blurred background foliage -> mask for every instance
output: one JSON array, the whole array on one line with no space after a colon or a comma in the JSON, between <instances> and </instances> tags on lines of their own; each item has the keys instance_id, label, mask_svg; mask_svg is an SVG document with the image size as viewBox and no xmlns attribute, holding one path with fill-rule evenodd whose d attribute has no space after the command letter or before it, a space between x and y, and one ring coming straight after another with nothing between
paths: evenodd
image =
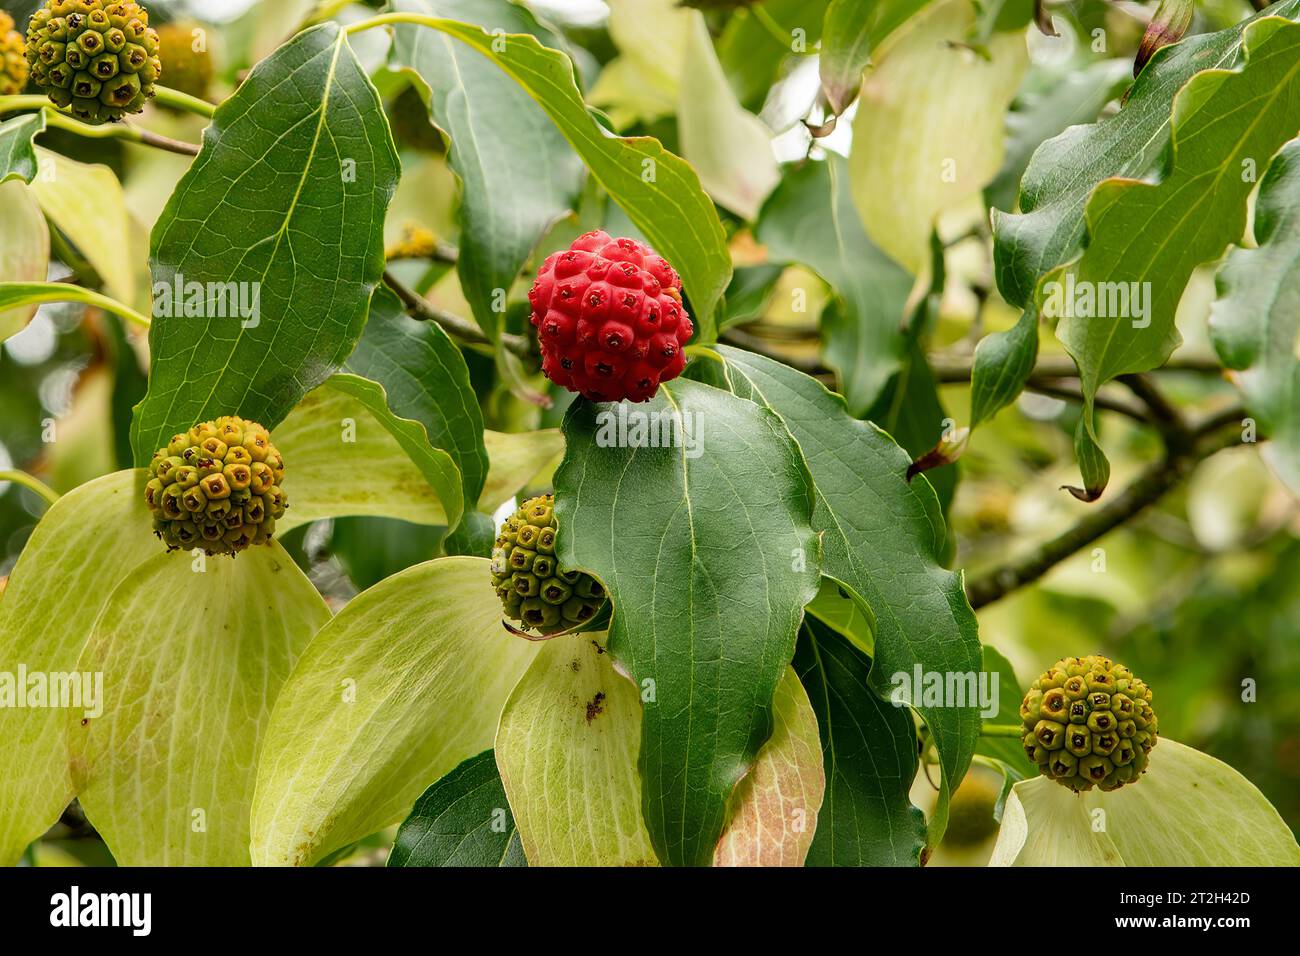
<instances>
[{"instance_id":1,"label":"blurred background foliage","mask_svg":"<svg viewBox=\"0 0 1300 956\"><path fill-rule=\"evenodd\" d=\"M1227 761L1257 785L1296 831L1300 823L1300 507L1248 446L1219 454L1156 506L1058 566L1042 580L980 610L981 639L1007 655L1023 685L1063 655L1104 653L1126 662L1155 689L1162 733ZM976 201L946 211L939 224L942 284L924 321L923 341L935 369L969 357L979 336L1013 326L1019 314L1000 300L992 280L987 207L1015 208L1017 183L1035 146L1070 123L1089 122L1118 108L1142 31L1156 4L1078 0L1048 5L1062 38L1052 40L1028 29L1029 60L1006 118L1002 166ZM20 467L61 491L130 464L126 438L132 407L144 392L147 345L110 315L76 306L48 305L0 349L0 470ZM1077 478L1071 440L1080 407L1058 397L1029 391L980 431L958 464L930 473L949 504L953 564L974 575L1026 553L1076 521L1086 507L1059 489ZM819 24L825 0L764 0L753 8L706 10L718 63L737 102L767 126L784 171L850 149L852 109L832 134L814 143L801 119L820 122L814 35L802 57L777 40L792 23ZM405 75L385 70L382 38L369 34L358 47L384 99L402 156L403 177L386 226L393 273L440 308L469 315L452 263L457 237L458 183L446 160L446 144ZM653 15L659 0L614 0L614 16L601 0L537 0L529 6L565 36L590 99L622 134L650 134L681 151L676 77L651 70L681 54L672 48L638 60L625 35L637 15ZM772 261L757 234L780 226L722 208L737 268L723 321L744 344L758 343L806 366L829 364L826 328L835 293L809 267ZM146 236L188 161L185 157L52 132L41 145L76 162L107 165L121 185L114 235L124 237L131 254L95 262L92 236L52 224L51 278L127 288L147 304ZM385 576L436 555L442 530L374 518L348 518L299 528L283 541L335 607ZM215 75L205 94L217 101L317 7L306 0L155 2L147 4L155 23L174 21L205 30ZM934 863L979 863L988 857L998 780L976 766L954 802L951 832ZM498 379L490 353L464 347L489 429L518 431L559 425L568 393L545 411L521 401ZM910 436L892 390L871 417L891 414L895 435L914 454L932 446L945 418L969 421L969 384L944 382L904 394L903 408L925 407L924 421ZM1119 414L1103 413L1102 426L1114 472L1112 494L1162 451L1155 433ZM0 580L9 572L44 509L42 498L11 483L0 483ZM597 187L589 184L577 213L559 221L538 250L548 252L595 225L630 236L637 232ZM1205 332L1214 276L1207 270L1192 283L1180 307L1181 358L1215 360ZM105 862L106 854L74 807L39 849L46 862ZM1187 408L1214 408L1235 394L1221 375L1192 371L1159 373L1168 396ZM1221 28L1251 14L1247 0L1208 0L1197 5L1194 33ZM197 143L203 122L151 108L144 125L166 135ZM526 271L511 292L510 331L527 329ZM36 3L5 1L1 6L23 24ZM344 20L365 15L362 5L330 4ZM1065 356L1052 335L1042 335L1043 356ZM918 777L915 800L925 807L930 785ZM1103 56L1091 49L1095 30L1106 37ZM83 197L105 209L104 195ZM822 367L827 384L844 383Z\"/></svg>"}]
</instances>

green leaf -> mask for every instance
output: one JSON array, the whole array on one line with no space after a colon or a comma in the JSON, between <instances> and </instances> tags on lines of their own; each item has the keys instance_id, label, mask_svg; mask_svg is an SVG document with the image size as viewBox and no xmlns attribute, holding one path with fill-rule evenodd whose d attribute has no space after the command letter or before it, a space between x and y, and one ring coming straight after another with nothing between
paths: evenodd
<instances>
[{"instance_id":1,"label":"green leaf","mask_svg":"<svg viewBox=\"0 0 1300 956\"><path fill-rule=\"evenodd\" d=\"M277 543L230 558L192 558L188 553L159 553L136 568L113 592L97 621L76 669L103 676L102 715L85 720L75 713L67 719L80 805L122 866L237 866L249 864L249 817L258 752L270 718L270 707L295 661L315 632L329 620L329 611L312 584Z\"/></svg>"},{"instance_id":2,"label":"green leaf","mask_svg":"<svg viewBox=\"0 0 1300 956\"><path fill-rule=\"evenodd\" d=\"M818 731L818 718L794 669L788 666L778 684L773 700L774 732L760 752L752 771L740 782L732 796L729 822L715 853L714 866L781 867L803 867L818 827L819 809L824 803L826 781Z\"/></svg>"},{"instance_id":3,"label":"green leaf","mask_svg":"<svg viewBox=\"0 0 1300 956\"><path fill-rule=\"evenodd\" d=\"M151 254L155 293L150 390L136 411L132 437L137 463L144 463L174 433L223 414L239 414L274 429L306 393L321 383L345 360L359 339L384 263L382 225L398 176L397 158L379 98L337 24L327 23L300 33L255 67L235 94L218 107L200 153L170 199L153 231ZM196 283L198 316L177 309L176 284ZM242 309L230 309L231 289L239 290Z\"/></svg>"},{"instance_id":4,"label":"green leaf","mask_svg":"<svg viewBox=\"0 0 1300 956\"><path fill-rule=\"evenodd\" d=\"M1300 355L1294 346L1300 331L1300 141L1293 141L1274 158L1259 190L1254 217L1254 234L1258 248L1233 250L1217 276L1219 297L1212 307L1210 326L1214 346L1246 401L1249 413L1258 420L1260 433L1271 440L1261 448L1261 454L1294 494L1300 495Z\"/></svg>"},{"instance_id":5,"label":"green leaf","mask_svg":"<svg viewBox=\"0 0 1300 956\"><path fill-rule=\"evenodd\" d=\"M429 447L446 451L461 474L464 501L473 506L483 490L489 461L483 440L483 421L463 354L438 323L417 321L407 316L398 297L385 287L376 290L367 326L357 346L345 365L345 369L379 384L386 394L388 407L394 415L423 426Z\"/></svg>"},{"instance_id":6,"label":"green leaf","mask_svg":"<svg viewBox=\"0 0 1300 956\"><path fill-rule=\"evenodd\" d=\"M884 40L927 4L930 0L833 0L826 11L819 65L822 87L831 115L841 115L857 97L862 81L862 75L874 52Z\"/></svg>"},{"instance_id":7,"label":"green leaf","mask_svg":"<svg viewBox=\"0 0 1300 956\"><path fill-rule=\"evenodd\" d=\"M1286 823L1255 786L1226 763L1162 736L1151 752L1149 769L1137 782L1106 794L1095 789L1078 796L1049 778L1039 777L1016 784L1009 795L990 865L1056 867L1081 866L1300 866L1300 848Z\"/></svg>"},{"instance_id":8,"label":"green leaf","mask_svg":"<svg viewBox=\"0 0 1300 956\"><path fill-rule=\"evenodd\" d=\"M852 198L868 235L891 257L915 274L928 263L930 237L940 214L974 197L998 173L1004 153L1004 117L1028 61L1023 30L993 35L987 46L987 58L963 46L974 21L974 6L967 0L942 0L923 9L867 74L853 125L853 142L870 148L854 148L849 158Z\"/></svg>"},{"instance_id":9,"label":"green leaf","mask_svg":"<svg viewBox=\"0 0 1300 956\"><path fill-rule=\"evenodd\" d=\"M722 225L694 170L651 137L619 137L609 134L588 111L575 81L572 62L562 53L546 48L532 35L492 35L475 26L437 18L420 18L420 24L456 37L489 58L517 82L542 106L600 183L661 255L669 260L682 277L701 341L710 342L716 339L718 306L731 274L731 262Z\"/></svg>"},{"instance_id":10,"label":"green leaf","mask_svg":"<svg viewBox=\"0 0 1300 956\"><path fill-rule=\"evenodd\" d=\"M658 856L664 863L702 865L710 861L725 822L728 797L772 732L772 695L792 652L803 607L816 594L819 549L810 524L813 491L798 450L774 414L717 389L683 379L661 389L658 397L645 405L599 405L577 400L566 415L567 456L555 476L560 534L557 553L562 563L597 575L615 603L608 651L650 699L646 700L641 755L644 816ZM619 413L675 430L685 438L674 447L631 447L615 433Z\"/></svg>"},{"instance_id":11,"label":"green leaf","mask_svg":"<svg viewBox=\"0 0 1300 956\"><path fill-rule=\"evenodd\" d=\"M906 343L902 331L912 278L873 244L862 228L850 198L845 161L833 155L825 162L810 162L787 169L782 182L765 205L755 233L773 260L805 264L831 286L839 300L837 307L828 311L824 319L826 360L836 371L854 416L866 414L900 366Z\"/></svg>"},{"instance_id":12,"label":"green leaf","mask_svg":"<svg viewBox=\"0 0 1300 956\"><path fill-rule=\"evenodd\" d=\"M38 147L39 174L32 180L31 188L49 220L76 248L101 277L106 294L132 307L145 308L149 299L141 287L143 263L133 262L130 253L132 224L123 189L115 173L105 165L79 163L62 155Z\"/></svg>"},{"instance_id":13,"label":"green leaf","mask_svg":"<svg viewBox=\"0 0 1300 956\"><path fill-rule=\"evenodd\" d=\"M1018 321L1011 329L986 335L978 343L975 349L971 380L971 428L992 418L999 410L1013 402L1022 391L1035 366L1039 346L1037 309L1031 306L1024 311Z\"/></svg>"},{"instance_id":14,"label":"green leaf","mask_svg":"<svg viewBox=\"0 0 1300 956\"><path fill-rule=\"evenodd\" d=\"M996 177L984 191L988 205L1010 212L1014 210L1021 180L1035 150L1045 141L1076 125L1095 122L1102 109L1131 81L1131 61L1127 59L1074 60L1060 68L1032 65L1024 83L1027 88L1033 80L1038 86L1021 90L1006 117L1007 141L1003 164Z\"/></svg>"},{"instance_id":15,"label":"green leaf","mask_svg":"<svg viewBox=\"0 0 1300 956\"><path fill-rule=\"evenodd\" d=\"M761 15L740 7L730 18L717 42L718 56L741 104L752 111L760 111L771 87L777 82L783 65L792 55L812 52L820 41L828 0L764 0Z\"/></svg>"},{"instance_id":16,"label":"green leaf","mask_svg":"<svg viewBox=\"0 0 1300 956\"><path fill-rule=\"evenodd\" d=\"M96 619L116 587L141 564L164 549L152 532L152 522L143 502L143 473L127 470L91 481L62 496L44 515L24 547L0 600L0 660L15 669L21 663L29 673L73 673ZM0 866L14 866L26 846L54 824L75 795L64 729L66 709L0 707L0 807Z\"/></svg>"},{"instance_id":17,"label":"green leaf","mask_svg":"<svg viewBox=\"0 0 1300 956\"><path fill-rule=\"evenodd\" d=\"M8 282L35 283L43 281L48 276L50 251L50 236L44 217L32 191L22 182L0 182L0 301L12 294L6 291ZM38 309L34 302L14 308L0 306L0 343L23 329Z\"/></svg>"},{"instance_id":18,"label":"green leaf","mask_svg":"<svg viewBox=\"0 0 1300 956\"><path fill-rule=\"evenodd\" d=\"M401 826L387 864L391 867L473 867L528 866L492 750L488 750L461 764L428 789L417 801L411 814Z\"/></svg>"},{"instance_id":19,"label":"green leaf","mask_svg":"<svg viewBox=\"0 0 1300 956\"><path fill-rule=\"evenodd\" d=\"M777 184L780 176L772 143L772 132L755 116L739 104L726 80L703 16L693 12L686 38L679 96L676 112L682 155L698 173L704 188L717 203L747 221L755 219L764 200Z\"/></svg>"},{"instance_id":20,"label":"green leaf","mask_svg":"<svg viewBox=\"0 0 1300 956\"><path fill-rule=\"evenodd\" d=\"M410 23L395 26L391 60L415 73L427 88L431 120L451 139L447 161L462 183L457 268L462 289L477 322L493 342L500 336L505 318L504 300L539 240L555 221L575 207L582 189L583 165L563 136L524 89L480 55L450 37ZM559 48L561 41L540 25L525 7L503 0L396 0L391 9L450 19L504 33L533 35L544 47Z\"/></svg>"},{"instance_id":21,"label":"green leaf","mask_svg":"<svg viewBox=\"0 0 1300 956\"><path fill-rule=\"evenodd\" d=\"M603 645L605 634L564 635L542 643L534 660L513 691L502 712L495 745L502 781L520 831L524 854L533 866L642 866L658 864L641 812L641 786L637 771L637 754L641 733L641 701L636 686L615 671Z\"/></svg>"},{"instance_id":22,"label":"green leaf","mask_svg":"<svg viewBox=\"0 0 1300 956\"><path fill-rule=\"evenodd\" d=\"M1019 709L1024 696L1014 670L1007 658L990 645L983 645L983 671L998 676L998 691L997 712L992 715L982 715L984 722L989 725L1015 725L1020 721ZM1020 777L1031 776L1037 772L1036 767L1026 756L1020 739L997 736L981 736L978 748L978 753L997 759L1018 773Z\"/></svg>"},{"instance_id":23,"label":"green leaf","mask_svg":"<svg viewBox=\"0 0 1300 956\"><path fill-rule=\"evenodd\" d=\"M430 447L421 435L419 423L397 418L388 412L379 386L354 376L339 375L309 394L274 432L273 439L289 467L286 489L290 499L288 512L276 526L281 533L313 521L349 515L394 518L422 525L446 526L449 522L439 489L454 503L459 499L461 484L450 454ZM478 506L490 513L513 496L563 452L563 438L557 429L513 434L483 432L490 465Z\"/></svg>"},{"instance_id":24,"label":"green leaf","mask_svg":"<svg viewBox=\"0 0 1300 956\"><path fill-rule=\"evenodd\" d=\"M14 177L29 184L38 174L38 160L34 139L45 130L45 118L42 110L34 113L19 115L0 123L0 184Z\"/></svg>"},{"instance_id":25,"label":"green leaf","mask_svg":"<svg viewBox=\"0 0 1300 956\"><path fill-rule=\"evenodd\" d=\"M993 212L995 275L1000 292L1009 303L1024 308L1030 306L1039 279L1059 264L1076 256L1084 236L1084 206L1096 186L1109 177L1142 179L1158 168L1170 140L1171 106L1175 96L1197 71L1233 68L1241 62L1241 38L1246 25L1266 15L1294 18L1300 11L1300 0L1285 0L1258 16L1215 33L1192 36L1157 52L1131 87L1124 109L1091 125L1071 127L1036 150L1021 182L1020 214Z\"/></svg>"},{"instance_id":26,"label":"green leaf","mask_svg":"<svg viewBox=\"0 0 1300 956\"><path fill-rule=\"evenodd\" d=\"M397 518L419 524L448 525L448 513L459 515L463 506L460 475L447 452L429 446L418 423L398 418L389 412L381 386L355 375L337 375L307 395L273 433L273 440L287 462L286 489L290 508L276 526L281 533L316 520L349 515Z\"/></svg>"},{"instance_id":27,"label":"green leaf","mask_svg":"<svg viewBox=\"0 0 1300 956\"><path fill-rule=\"evenodd\" d=\"M0 309L17 309L32 305L55 302L74 302L96 307L130 319L137 325L148 325L148 319L118 301L88 289L84 289L71 283L49 282L0 282Z\"/></svg>"},{"instance_id":28,"label":"green leaf","mask_svg":"<svg viewBox=\"0 0 1300 956\"><path fill-rule=\"evenodd\" d=\"M505 706L496 742L497 759L528 859L536 866L599 866L658 865L642 815L642 787L635 763L642 734L642 703L636 688L616 670L601 642L606 635L566 635L546 642ZM712 857L714 866L802 866L822 799L823 781L815 715L793 671L786 668L773 700L774 732L733 794L727 826Z\"/></svg>"},{"instance_id":29,"label":"green leaf","mask_svg":"<svg viewBox=\"0 0 1300 956\"><path fill-rule=\"evenodd\" d=\"M911 674L918 665L926 672L976 674L981 666L977 622L966 598L961 575L942 568L938 558L945 547L946 529L936 495L924 475L905 480L910 457L876 426L849 417L840 398L809 377L769 359L729 347L720 347L733 392L779 413L803 453L818 494L813 526L821 534L824 553L823 573L846 587L874 613L876 627L871 687L882 697L889 695L892 674ZM939 799L930 827L930 846L937 844L946 825L948 795L966 771L978 738L979 718L977 705L918 708L936 745L943 774Z\"/></svg>"},{"instance_id":30,"label":"green leaf","mask_svg":"<svg viewBox=\"0 0 1300 956\"><path fill-rule=\"evenodd\" d=\"M1042 288L1040 310L1061 316L1056 332L1080 368L1087 436L1080 442L1087 494L1094 498L1105 478L1092 418L1092 399L1100 385L1118 375L1148 370L1163 364L1181 340L1174 321L1177 304L1194 269L1221 256L1227 246L1242 239L1247 220L1247 201L1256 184L1242 170L1272 154L1296 133L1300 104L1300 24L1274 17L1255 21L1244 31L1245 63L1237 72L1209 71L1194 77L1174 101L1171 170L1158 184L1111 178L1096 188L1086 207L1088 239L1081 259L1051 274ZM1070 288L1092 292L1100 303L1106 289L1129 292L1098 311L1106 315L1080 315L1070 297Z\"/></svg>"},{"instance_id":31,"label":"green leaf","mask_svg":"<svg viewBox=\"0 0 1300 956\"><path fill-rule=\"evenodd\" d=\"M501 606L492 588L488 560L453 556L421 564L393 576L355 598L315 636L283 687L264 738L252 811L252 858L255 865L307 865L369 834L401 821L428 786L466 759L490 746L505 699L536 653L537 644L509 635L501 625Z\"/></svg>"},{"instance_id":32,"label":"green leaf","mask_svg":"<svg viewBox=\"0 0 1300 956\"><path fill-rule=\"evenodd\" d=\"M460 472L450 454L441 448L432 446L423 422L401 417L393 413L387 393L381 385L356 375L346 373L332 376L326 385L355 399L384 427L419 470L442 504L445 523L451 528L459 524L465 506ZM364 482L364 478L354 474L352 479ZM366 474L373 468L373 464L361 474Z\"/></svg>"},{"instance_id":33,"label":"green leaf","mask_svg":"<svg viewBox=\"0 0 1300 956\"><path fill-rule=\"evenodd\" d=\"M480 510L491 513L522 490L538 481L548 481L551 469L558 463L565 449L564 437L558 429L542 429L536 431L516 433L485 432L485 441L491 464L484 489L479 501Z\"/></svg>"},{"instance_id":34,"label":"green leaf","mask_svg":"<svg viewBox=\"0 0 1300 956\"><path fill-rule=\"evenodd\" d=\"M869 683L870 659L846 639L818 621L809 620L801 633L794 664L816 714L828 787L807 861L809 866L847 866L918 865L927 840L924 814L910 802L909 794L918 766L916 731L910 711L883 701Z\"/></svg>"},{"instance_id":35,"label":"green leaf","mask_svg":"<svg viewBox=\"0 0 1300 956\"><path fill-rule=\"evenodd\" d=\"M725 296L726 308L719 327L724 329L760 318L785 270L784 265L764 264L753 266L743 266L736 269Z\"/></svg>"},{"instance_id":36,"label":"green leaf","mask_svg":"<svg viewBox=\"0 0 1300 956\"><path fill-rule=\"evenodd\" d=\"M893 437L914 461L934 449L953 422L942 405L936 380L919 339L911 337L901 368L877 403L864 417L874 422ZM926 469L925 474L937 494L943 513L947 514L955 493L958 475L957 462Z\"/></svg>"}]
</instances>

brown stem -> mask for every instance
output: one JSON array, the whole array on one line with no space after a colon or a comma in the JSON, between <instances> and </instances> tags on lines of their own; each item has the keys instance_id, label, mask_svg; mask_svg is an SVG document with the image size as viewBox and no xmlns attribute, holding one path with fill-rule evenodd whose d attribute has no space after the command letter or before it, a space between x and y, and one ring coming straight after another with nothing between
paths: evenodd
<instances>
[{"instance_id":1,"label":"brown stem","mask_svg":"<svg viewBox=\"0 0 1300 956\"><path fill-rule=\"evenodd\" d=\"M201 150L199 146L160 135L149 130L127 123L126 125L138 135L141 143L163 150L187 156L197 156Z\"/></svg>"},{"instance_id":2,"label":"brown stem","mask_svg":"<svg viewBox=\"0 0 1300 956\"><path fill-rule=\"evenodd\" d=\"M435 322L455 338L467 343L477 345L491 345L490 341L477 325L455 314L437 308L393 276L391 272L385 270L384 281L400 298L410 316L419 320ZM533 358L534 354L531 340L526 337L505 332L501 337L502 347L523 358Z\"/></svg>"},{"instance_id":3,"label":"brown stem","mask_svg":"<svg viewBox=\"0 0 1300 956\"><path fill-rule=\"evenodd\" d=\"M1241 441L1240 422L1246 412L1238 405L1210 416L1197 425L1187 427L1188 445L1169 447L1161 460L1150 466L1126 488L1103 505L1090 511L1076 524L1031 552L1000 567L971 578L967 583L967 594L973 609L983 607L1040 578L1059 563L1128 521L1170 491L1201 461ZM1227 425L1238 426L1227 430Z\"/></svg>"}]
</instances>

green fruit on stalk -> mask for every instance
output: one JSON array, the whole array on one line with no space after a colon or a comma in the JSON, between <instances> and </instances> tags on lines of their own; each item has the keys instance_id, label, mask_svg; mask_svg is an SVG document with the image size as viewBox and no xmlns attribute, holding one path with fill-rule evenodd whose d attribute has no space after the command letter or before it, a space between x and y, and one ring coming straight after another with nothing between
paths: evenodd
<instances>
[{"instance_id":1,"label":"green fruit on stalk","mask_svg":"<svg viewBox=\"0 0 1300 956\"><path fill-rule=\"evenodd\" d=\"M285 469L282 457L271 441L268 430L259 425L231 415L197 425L175 437L152 457L144 497L154 520L155 533L167 544L168 550L202 548L209 556L220 554L234 555L252 545L268 543L288 504L282 487Z\"/></svg>"},{"instance_id":2,"label":"green fruit on stalk","mask_svg":"<svg viewBox=\"0 0 1300 956\"><path fill-rule=\"evenodd\" d=\"M555 555L557 528L552 494L529 499L503 523L492 556L492 581L507 617L544 635L554 634L590 621L604 604L605 594L601 585L594 577L579 571L570 571L560 567Z\"/></svg>"},{"instance_id":3,"label":"green fruit on stalk","mask_svg":"<svg viewBox=\"0 0 1300 956\"><path fill-rule=\"evenodd\" d=\"M68 109L74 117L91 124L119 121L123 116L142 111L162 73L158 34L148 26L148 14L138 3L95 0L48 0L31 18L27 31L26 54L32 80L58 107Z\"/></svg>"},{"instance_id":4,"label":"green fruit on stalk","mask_svg":"<svg viewBox=\"0 0 1300 956\"><path fill-rule=\"evenodd\" d=\"M1127 668L1101 656L1064 658L1031 684L1020 709L1026 755L1038 766L1039 772L1078 793L1095 787L1108 791L1136 781L1147 768L1150 752L1158 739L1158 720L1151 705L1152 691Z\"/></svg>"},{"instance_id":5,"label":"green fruit on stalk","mask_svg":"<svg viewBox=\"0 0 1300 956\"><path fill-rule=\"evenodd\" d=\"M15 28L14 21L8 13L0 9L0 96L15 95L21 93L26 86L29 70L25 52L25 44L22 36Z\"/></svg>"}]
</instances>

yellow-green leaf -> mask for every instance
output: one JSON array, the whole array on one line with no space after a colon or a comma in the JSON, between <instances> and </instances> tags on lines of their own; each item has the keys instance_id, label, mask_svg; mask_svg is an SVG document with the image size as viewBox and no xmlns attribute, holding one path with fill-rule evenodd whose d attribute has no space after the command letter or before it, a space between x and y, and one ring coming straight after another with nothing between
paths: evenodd
<instances>
[{"instance_id":1,"label":"yellow-green leaf","mask_svg":"<svg viewBox=\"0 0 1300 956\"><path fill-rule=\"evenodd\" d=\"M389 431L360 400L327 383L308 394L272 434L290 472L286 484L290 508L276 527L280 533L316 520L344 516L374 516L395 518L425 525L441 526L447 523L445 510L433 486ZM483 433L489 457L489 469L479 506L489 512L510 498L563 450L563 438L556 429L517 434Z\"/></svg>"},{"instance_id":2,"label":"yellow-green leaf","mask_svg":"<svg viewBox=\"0 0 1300 956\"><path fill-rule=\"evenodd\" d=\"M47 277L49 262L49 232L34 194L21 180L0 183L0 282L41 282ZM37 306L33 304L13 309L0 309L0 343L20 331L36 312Z\"/></svg>"},{"instance_id":3,"label":"yellow-green leaf","mask_svg":"<svg viewBox=\"0 0 1300 956\"><path fill-rule=\"evenodd\" d=\"M69 239L103 279L105 293L127 305L147 308L149 297L136 281L140 271L126 252L132 248L130 220L123 189L115 174L107 166L84 164L38 147L39 172L30 185L47 217Z\"/></svg>"},{"instance_id":4,"label":"yellow-green leaf","mask_svg":"<svg viewBox=\"0 0 1300 956\"><path fill-rule=\"evenodd\" d=\"M974 195L998 173L1004 150L1004 116L1028 62L1023 30L990 37L987 60L963 44L974 24L975 12L970 0L945 0L917 14L903 32L896 35L876 66L867 71L853 128L854 147L849 158L853 198L868 234L883 250L915 274L928 261L930 236L937 216Z\"/></svg>"},{"instance_id":5,"label":"yellow-green leaf","mask_svg":"<svg viewBox=\"0 0 1300 956\"><path fill-rule=\"evenodd\" d=\"M1008 797L1001 830L989 865L1046 866L1300 866L1300 848L1286 823L1254 785L1230 766L1202 752L1162 737L1151 752L1149 769L1138 782L1108 793L1093 790L1078 796L1049 778L1039 777L1016 784Z\"/></svg>"},{"instance_id":6,"label":"yellow-green leaf","mask_svg":"<svg viewBox=\"0 0 1300 956\"><path fill-rule=\"evenodd\" d=\"M641 815L641 786L637 763L642 717L638 689L615 669L603 646L605 634L570 635L547 641L506 704L496 738L495 755L530 866L600 866L659 865ZM815 831L825 783L816 718L796 674L788 667L774 695L774 733L732 796L730 817L714 855L715 866L801 865Z\"/></svg>"},{"instance_id":7,"label":"yellow-green leaf","mask_svg":"<svg viewBox=\"0 0 1300 956\"><path fill-rule=\"evenodd\" d=\"M817 829L817 818L824 796L825 778L818 722L806 692L793 668L787 668L774 695L774 730L750 773L741 781L732 797L732 814L715 853L714 866L802 866Z\"/></svg>"},{"instance_id":8,"label":"yellow-green leaf","mask_svg":"<svg viewBox=\"0 0 1300 956\"><path fill-rule=\"evenodd\" d=\"M321 597L283 548L274 542L230 558L160 553L142 564L112 593L77 667L84 673L103 674L103 716L68 720L80 804L122 866L237 866L249 864L249 819L257 757L275 699L295 660L330 614Z\"/></svg>"},{"instance_id":9,"label":"yellow-green leaf","mask_svg":"<svg viewBox=\"0 0 1300 956\"><path fill-rule=\"evenodd\" d=\"M252 810L252 859L256 865L303 865L405 818L425 789L464 760L491 746L502 706L537 651L538 645L505 632L486 558L452 557L417 565L387 579L353 599L311 642L281 691L264 740Z\"/></svg>"},{"instance_id":10,"label":"yellow-green leaf","mask_svg":"<svg viewBox=\"0 0 1300 956\"><path fill-rule=\"evenodd\" d=\"M72 674L99 612L115 589L138 565L162 551L141 496L144 473L125 470L92 481L63 496L43 517L24 548L0 600L0 671ZM0 866L14 865L27 845L54 823L75 794L64 733L66 709L0 707L0 848Z\"/></svg>"},{"instance_id":11,"label":"yellow-green leaf","mask_svg":"<svg viewBox=\"0 0 1300 956\"><path fill-rule=\"evenodd\" d=\"M503 711L495 743L497 762L529 866L609 866L654 865L658 862L641 817L640 783L637 768L641 723L641 704L636 686L615 671L603 647L604 633L569 635L544 642L536 658L511 695Z\"/></svg>"}]
</instances>

